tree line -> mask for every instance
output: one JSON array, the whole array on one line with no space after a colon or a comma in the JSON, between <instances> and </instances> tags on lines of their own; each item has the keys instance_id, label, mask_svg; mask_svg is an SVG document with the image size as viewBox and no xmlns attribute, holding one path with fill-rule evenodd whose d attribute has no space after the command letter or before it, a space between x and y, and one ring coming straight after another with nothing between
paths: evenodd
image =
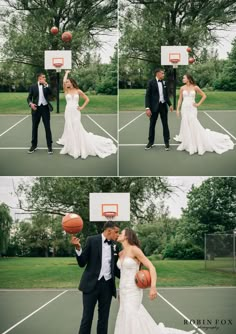
<instances>
[{"instance_id":1,"label":"tree line","mask_svg":"<svg viewBox=\"0 0 236 334\"><path fill-rule=\"evenodd\" d=\"M27 205L26 209L32 212L31 221L21 221L13 224L7 206L2 203L0 207L0 240L1 254L11 256L74 256L74 250L70 243L70 236L63 232L61 225L62 216L67 212L74 212L80 214L84 221L84 227L79 236L83 245L89 235L101 233L103 225L101 222L89 222L89 192L130 192L131 198L131 221L119 223L122 230L125 226L131 227L137 232L143 250L147 256L154 255L160 259L204 259L204 233L214 234L232 231L236 226L236 179L231 177L219 178L212 177L206 180L199 186L193 186L187 195L188 200L186 209L182 209L182 215L179 219L171 217L168 208L165 204L165 198L175 191L165 178L85 178L81 179L73 178L36 178L31 186L26 182L21 184L18 190L19 199L23 206L23 198Z\"/></svg>"}]
</instances>

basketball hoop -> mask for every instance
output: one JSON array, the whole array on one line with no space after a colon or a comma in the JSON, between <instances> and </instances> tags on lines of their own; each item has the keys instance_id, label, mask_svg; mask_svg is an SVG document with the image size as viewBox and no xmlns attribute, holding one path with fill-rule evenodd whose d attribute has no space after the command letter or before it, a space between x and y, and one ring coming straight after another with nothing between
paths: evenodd
<instances>
[{"instance_id":1,"label":"basketball hoop","mask_svg":"<svg viewBox=\"0 0 236 334\"><path fill-rule=\"evenodd\" d=\"M108 221L112 221L117 214L115 211L107 211L103 213L103 214L107 220Z\"/></svg>"},{"instance_id":2,"label":"basketball hoop","mask_svg":"<svg viewBox=\"0 0 236 334\"><path fill-rule=\"evenodd\" d=\"M178 66L179 61L180 63L181 58L181 54L177 52L175 53L169 53L169 62L171 62L173 66L173 68L177 68Z\"/></svg>"},{"instance_id":3,"label":"basketball hoop","mask_svg":"<svg viewBox=\"0 0 236 334\"><path fill-rule=\"evenodd\" d=\"M61 72L61 68L64 64L64 58L53 58L52 61L53 66L56 68L56 72Z\"/></svg>"}]
</instances>

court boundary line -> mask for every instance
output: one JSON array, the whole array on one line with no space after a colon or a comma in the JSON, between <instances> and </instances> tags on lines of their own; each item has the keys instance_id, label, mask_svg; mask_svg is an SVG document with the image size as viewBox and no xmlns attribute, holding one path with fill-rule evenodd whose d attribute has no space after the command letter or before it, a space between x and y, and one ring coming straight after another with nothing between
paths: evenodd
<instances>
[{"instance_id":1,"label":"court boundary line","mask_svg":"<svg viewBox=\"0 0 236 334\"><path fill-rule=\"evenodd\" d=\"M5 334L9 332L16 327L29 318L39 311L46 306L56 299L68 291L66 290L64 291L46 303L42 305L42 306L37 309L21 320L5 331L0 334Z\"/></svg>"},{"instance_id":2,"label":"court boundary line","mask_svg":"<svg viewBox=\"0 0 236 334\"><path fill-rule=\"evenodd\" d=\"M201 330L198 326L193 323L191 323L191 320L186 316L178 309L164 297L159 293L158 294L160 297L161 298L170 306L179 314L185 319L190 323L188 324L190 324L201 333L203 334L207 334L205 332Z\"/></svg>"},{"instance_id":3,"label":"court boundary line","mask_svg":"<svg viewBox=\"0 0 236 334\"><path fill-rule=\"evenodd\" d=\"M119 129L118 132L122 131L122 130L132 123L140 117L145 114L147 113L143 112L129 122Z\"/></svg>"},{"instance_id":4,"label":"court boundary line","mask_svg":"<svg viewBox=\"0 0 236 334\"><path fill-rule=\"evenodd\" d=\"M213 121L221 128L227 133L235 140L236 140L236 137L234 136L220 124L220 123L215 120L212 116L208 115L208 113L204 111L205 116L206 115Z\"/></svg>"},{"instance_id":5,"label":"court boundary line","mask_svg":"<svg viewBox=\"0 0 236 334\"><path fill-rule=\"evenodd\" d=\"M87 114L87 118L88 118L95 124L104 132L118 144L118 140L116 139L108 132L100 125L88 115Z\"/></svg>"},{"instance_id":6,"label":"court boundary line","mask_svg":"<svg viewBox=\"0 0 236 334\"><path fill-rule=\"evenodd\" d=\"M119 144L119 146L125 146L123 147L128 146L146 146L147 144L148 143L142 144L137 144L133 143L135 144ZM153 144L155 145L151 145L154 146L165 146L165 144ZM179 146L180 144L181 143L177 144L170 144L170 148L172 146Z\"/></svg>"},{"instance_id":7,"label":"court boundary line","mask_svg":"<svg viewBox=\"0 0 236 334\"><path fill-rule=\"evenodd\" d=\"M28 115L22 119L9 128L7 130L0 134L0 137L4 135L4 134L8 132L13 128L23 121L31 115Z\"/></svg>"},{"instance_id":8,"label":"court boundary line","mask_svg":"<svg viewBox=\"0 0 236 334\"><path fill-rule=\"evenodd\" d=\"M0 150L29 150L29 147L0 147ZM39 150L48 150L48 147L37 147L36 151ZM60 150L63 148L61 147L52 147L53 150Z\"/></svg>"}]
</instances>

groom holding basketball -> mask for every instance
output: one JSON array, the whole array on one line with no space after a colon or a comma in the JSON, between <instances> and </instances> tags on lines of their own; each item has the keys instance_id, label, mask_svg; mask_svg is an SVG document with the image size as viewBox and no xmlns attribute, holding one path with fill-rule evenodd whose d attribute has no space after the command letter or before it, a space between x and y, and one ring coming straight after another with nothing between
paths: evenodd
<instances>
[{"instance_id":1,"label":"groom holding basketball","mask_svg":"<svg viewBox=\"0 0 236 334\"><path fill-rule=\"evenodd\" d=\"M169 144L170 134L168 124L168 105L172 113L173 109L168 95L168 91L166 83L163 79L164 79L164 70L160 68L155 70L155 78L149 81L148 86L146 92L145 100L146 114L150 119L149 132L148 143L145 148L145 150L151 149L154 144L155 136L155 128L159 113L162 122L164 142L165 144L165 150L168 151L169 149Z\"/></svg>"},{"instance_id":2,"label":"groom holding basketball","mask_svg":"<svg viewBox=\"0 0 236 334\"><path fill-rule=\"evenodd\" d=\"M93 318L94 311L97 301L98 303L98 311L97 334L108 334L108 321L110 308L112 297L116 297L115 276L119 278L120 276L120 272L116 265L118 257L114 241L116 241L119 235L119 228L114 221L109 221L105 223L103 233L98 235L88 237L84 249L81 248L80 240L73 236L71 242L76 248L76 256L78 264L81 267L86 266L80 282L79 288L83 293L83 314L80 326L79 334L90 334Z\"/></svg>"}]
</instances>

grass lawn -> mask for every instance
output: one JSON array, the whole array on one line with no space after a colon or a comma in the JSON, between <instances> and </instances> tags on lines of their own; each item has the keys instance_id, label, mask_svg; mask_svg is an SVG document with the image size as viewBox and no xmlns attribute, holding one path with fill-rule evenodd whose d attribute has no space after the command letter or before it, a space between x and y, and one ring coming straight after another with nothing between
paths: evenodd
<instances>
[{"instance_id":1,"label":"grass lawn","mask_svg":"<svg viewBox=\"0 0 236 334\"><path fill-rule=\"evenodd\" d=\"M236 92L212 91L206 91L207 98L199 109L206 110L236 110ZM143 89L119 89L119 107L120 111L143 111L146 109L144 108L145 90ZM178 100L178 95L179 91L177 91L177 102ZM200 96L197 97L197 101L200 100ZM173 99L171 96L171 100L173 104Z\"/></svg>"},{"instance_id":2,"label":"grass lawn","mask_svg":"<svg viewBox=\"0 0 236 334\"><path fill-rule=\"evenodd\" d=\"M26 99L27 99L28 93L0 93L0 114L30 114L30 108L28 107ZM89 103L83 111L83 113L90 114L100 114L117 113L117 96L111 95L89 95L90 101ZM64 112L65 108L65 98L63 92L60 95L60 113ZM52 103L54 109L53 113L56 113L56 103L54 100ZM82 104L82 101L79 103Z\"/></svg>"},{"instance_id":3,"label":"grass lawn","mask_svg":"<svg viewBox=\"0 0 236 334\"><path fill-rule=\"evenodd\" d=\"M0 259L0 288L77 288L84 269L78 267L76 259L72 257L70 258L6 258ZM236 286L236 275L228 272L208 271L204 271L204 261L171 261L152 261L156 268L158 277L157 285L164 287L200 286Z\"/></svg>"}]
</instances>

